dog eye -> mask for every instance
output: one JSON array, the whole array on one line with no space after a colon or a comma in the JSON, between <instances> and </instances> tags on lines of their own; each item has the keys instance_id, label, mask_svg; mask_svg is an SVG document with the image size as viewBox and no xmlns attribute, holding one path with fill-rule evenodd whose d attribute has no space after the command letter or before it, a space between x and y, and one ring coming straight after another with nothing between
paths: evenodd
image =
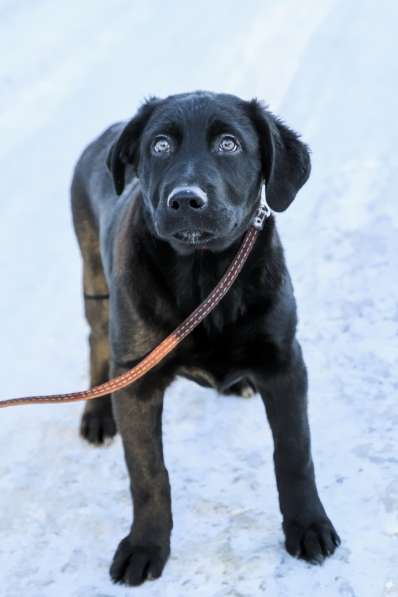
<instances>
[{"instance_id":1,"label":"dog eye","mask_svg":"<svg viewBox=\"0 0 398 597\"><path fill-rule=\"evenodd\" d=\"M170 153L172 149L172 145L169 139L165 136L158 136L154 141L152 145L152 149L153 153L157 154L161 154Z\"/></svg>"},{"instance_id":2,"label":"dog eye","mask_svg":"<svg viewBox=\"0 0 398 597\"><path fill-rule=\"evenodd\" d=\"M240 150L240 145L238 141L234 136L230 135L224 135L219 142L218 146L218 150L219 152L228 153L232 153Z\"/></svg>"}]
</instances>

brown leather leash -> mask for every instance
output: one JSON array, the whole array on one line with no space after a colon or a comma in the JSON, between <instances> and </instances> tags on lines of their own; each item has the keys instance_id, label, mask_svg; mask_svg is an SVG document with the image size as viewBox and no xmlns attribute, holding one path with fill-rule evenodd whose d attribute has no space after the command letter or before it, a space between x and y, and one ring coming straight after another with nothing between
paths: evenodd
<instances>
[{"instance_id":1,"label":"brown leather leash","mask_svg":"<svg viewBox=\"0 0 398 597\"><path fill-rule=\"evenodd\" d=\"M235 257L220 281L203 302L168 336L134 367L128 371L102 384L87 390L64 394L21 397L0 401L0 408L28 404L51 403L63 403L94 399L125 388L143 376L160 362L172 351L189 335L218 304L232 286L248 257L262 228L265 220L271 213L266 201L265 190L265 185L262 185L260 204L257 210L254 220L245 235L241 245Z\"/></svg>"}]
</instances>

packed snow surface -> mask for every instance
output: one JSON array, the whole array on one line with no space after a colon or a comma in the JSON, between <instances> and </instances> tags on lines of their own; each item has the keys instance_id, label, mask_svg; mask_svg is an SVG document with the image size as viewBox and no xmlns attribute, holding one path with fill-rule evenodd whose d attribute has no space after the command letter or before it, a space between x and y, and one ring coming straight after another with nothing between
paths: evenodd
<instances>
[{"instance_id":1,"label":"packed snow surface","mask_svg":"<svg viewBox=\"0 0 398 597\"><path fill-rule=\"evenodd\" d=\"M81 264L71 225L68 190L73 165L82 147L110 123L131 116L145 96L199 89L231 92L248 99L255 96L265 99L312 147L313 175L290 209L277 218L297 296L300 318L299 333L310 375L310 417L317 478L322 499L344 542L333 558L317 568L292 558L285 553L272 464L272 443L261 400L222 397L181 379L166 392L164 450L172 484L174 527L171 557L161 579L136 589L112 585L107 570L119 540L127 533L131 520L131 501L119 437L109 448L96 449L82 442L77 433L81 405L21 407L0 412L0 597L118 597L133 594L167 597L269 596L274 597L389 597L398 595L398 451L397 447L398 199L397 38L398 4L387 0L352 2L342 0L178 2L118 0L53 1L4 0L0 1L0 241L2 360L1 397L82 389L88 385L87 331L81 301Z\"/></svg>"}]
</instances>

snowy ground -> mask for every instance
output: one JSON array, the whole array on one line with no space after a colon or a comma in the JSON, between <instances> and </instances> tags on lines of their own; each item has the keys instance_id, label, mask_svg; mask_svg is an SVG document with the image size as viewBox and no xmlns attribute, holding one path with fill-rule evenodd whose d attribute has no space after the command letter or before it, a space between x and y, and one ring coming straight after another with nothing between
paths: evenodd
<instances>
[{"instance_id":1,"label":"snowy ground","mask_svg":"<svg viewBox=\"0 0 398 597\"><path fill-rule=\"evenodd\" d=\"M181 3L91 0L54 3L49 0L0 0L0 229L2 397L77 389L87 386L87 346L80 291L80 262L72 231L67 191L73 163L82 147L107 124L131 115L144 96L203 88L265 98L312 145L314 166L312 178L288 212L278 218L299 303L300 335L310 374L310 412L316 468L321 496L344 542L334 557L319 568L291 559L284 551L272 466L272 443L260 400L227 399L182 380L168 390L165 417L165 452L172 483L175 526L171 558L161 580L133 590L112 585L107 569L118 542L130 525L130 498L119 438L109 449L92 449L76 436L81 405L26 407L0 412L0 597L116 597L134 594L173 597L241 596L302 597L306 596L390 597L398 595L398 508L397 389L398 147L396 31L398 4L388 1L301 0Z\"/></svg>"}]
</instances>

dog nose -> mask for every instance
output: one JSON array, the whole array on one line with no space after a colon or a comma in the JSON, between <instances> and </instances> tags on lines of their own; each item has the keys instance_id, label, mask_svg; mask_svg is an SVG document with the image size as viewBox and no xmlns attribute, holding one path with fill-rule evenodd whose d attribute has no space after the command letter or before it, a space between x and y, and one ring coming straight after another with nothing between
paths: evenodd
<instances>
[{"instance_id":1,"label":"dog nose","mask_svg":"<svg viewBox=\"0 0 398 597\"><path fill-rule=\"evenodd\" d=\"M167 199L167 209L176 211L179 210L197 211L202 210L208 205L207 194L198 187L187 187L183 188L175 188L170 194Z\"/></svg>"}]
</instances>

